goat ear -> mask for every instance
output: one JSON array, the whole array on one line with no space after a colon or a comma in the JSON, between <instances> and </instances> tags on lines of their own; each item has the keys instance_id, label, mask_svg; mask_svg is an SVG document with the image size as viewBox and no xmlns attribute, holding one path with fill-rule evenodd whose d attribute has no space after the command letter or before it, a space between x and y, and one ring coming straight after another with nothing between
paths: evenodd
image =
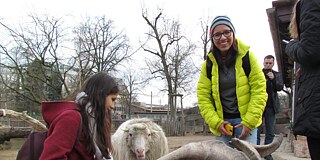
<instances>
[{"instance_id":1,"label":"goat ear","mask_svg":"<svg viewBox=\"0 0 320 160\"><path fill-rule=\"evenodd\" d=\"M129 130L127 127L126 128L122 128L122 129L124 132L128 132Z\"/></svg>"}]
</instances>

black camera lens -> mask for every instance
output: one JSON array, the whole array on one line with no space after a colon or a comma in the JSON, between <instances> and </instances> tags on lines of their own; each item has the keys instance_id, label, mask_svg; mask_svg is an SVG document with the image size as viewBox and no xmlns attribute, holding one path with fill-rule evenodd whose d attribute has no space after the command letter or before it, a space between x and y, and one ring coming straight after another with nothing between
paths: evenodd
<instances>
[{"instance_id":1,"label":"black camera lens","mask_svg":"<svg viewBox=\"0 0 320 160\"><path fill-rule=\"evenodd\" d=\"M270 70L272 69L263 69L264 74L266 74L272 71Z\"/></svg>"},{"instance_id":2,"label":"black camera lens","mask_svg":"<svg viewBox=\"0 0 320 160\"><path fill-rule=\"evenodd\" d=\"M263 73L264 71L265 78L270 78L266 75L270 72L271 72L271 69L263 69Z\"/></svg>"}]
</instances>

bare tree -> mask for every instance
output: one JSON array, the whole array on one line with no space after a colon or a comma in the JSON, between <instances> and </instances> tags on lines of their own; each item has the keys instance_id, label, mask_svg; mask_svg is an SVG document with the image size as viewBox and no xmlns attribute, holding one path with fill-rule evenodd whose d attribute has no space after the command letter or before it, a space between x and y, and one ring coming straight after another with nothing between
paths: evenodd
<instances>
[{"instance_id":1,"label":"bare tree","mask_svg":"<svg viewBox=\"0 0 320 160\"><path fill-rule=\"evenodd\" d=\"M146 73L145 75L142 70L138 69L140 70L138 71L128 66L126 69L126 71L122 73L122 80L126 89L126 92L122 92L121 97L121 101L123 101L126 107L124 111L124 112L128 114L129 117L127 118L131 119L131 109L132 103L137 101L138 97L138 92L145 87L150 79L146 77Z\"/></svg>"},{"instance_id":2,"label":"bare tree","mask_svg":"<svg viewBox=\"0 0 320 160\"><path fill-rule=\"evenodd\" d=\"M118 70L115 68L119 64L130 58L133 53L129 53L129 48L130 48L128 39L126 35L119 31L118 33L113 26L113 21L105 19L105 15L101 17L96 17L92 19L88 16L83 24L82 22L78 27L73 30L76 35L75 42L77 50L77 55L78 61L77 66L79 69L79 73L80 81L82 82L95 72L104 71L109 72Z\"/></svg>"},{"instance_id":3,"label":"bare tree","mask_svg":"<svg viewBox=\"0 0 320 160\"><path fill-rule=\"evenodd\" d=\"M61 48L64 46L60 46L64 33L61 24L62 24L61 19L57 19L46 15L42 17L35 14L30 14L31 23L25 23L17 27L11 27L0 21L0 26L5 29L8 36L7 41L0 44L0 49L1 59L0 67L10 71L12 81L6 81L6 77L1 74L1 80L5 87L16 93L16 100L17 105L22 107L29 106L36 108L35 110L28 110L30 111L34 111L38 110L37 106L44 100L62 99L62 88L68 93L69 89L65 80L68 72L71 68L64 64L66 63Z\"/></svg>"},{"instance_id":4,"label":"bare tree","mask_svg":"<svg viewBox=\"0 0 320 160\"><path fill-rule=\"evenodd\" d=\"M205 61L207 56L208 50L207 52L208 44L210 41L210 39L208 35L209 35L209 30L208 23L203 21L201 21L201 25L202 31L201 40L203 47L203 58Z\"/></svg>"},{"instance_id":5,"label":"bare tree","mask_svg":"<svg viewBox=\"0 0 320 160\"><path fill-rule=\"evenodd\" d=\"M74 88L81 85L85 80L95 72L104 71L108 72L117 71L116 66L128 59L135 52L129 53L129 41L125 34L116 31L113 27L112 21L102 17L93 19L87 18L86 21L73 30L76 36L71 42L68 38L67 28L62 27L62 19L51 17L47 15L41 16L34 14L30 14L31 23L25 23L17 27L11 27L0 21L0 26L4 29L7 36L5 41L0 42L0 51L1 59L0 64L1 70L4 69L10 74L1 74L0 79L4 87L9 89L16 95L14 101L16 105L22 107L17 111L26 110L32 112L38 110L37 106L44 100L52 100L61 99L69 95ZM75 43L76 49L72 50L67 46L63 46L63 44ZM27 109L23 106L31 106L32 108ZM69 43L65 43L67 39Z\"/></svg>"},{"instance_id":6,"label":"bare tree","mask_svg":"<svg viewBox=\"0 0 320 160\"><path fill-rule=\"evenodd\" d=\"M150 47L143 47L144 50L154 56L154 58L147 61L147 64L152 75L154 75L154 78L158 78L166 81L166 88L163 89L168 92L169 97L168 102L170 109L170 119L167 124L174 124L176 121L176 114L177 110L174 95L176 95L180 92L186 91L185 87L189 85L190 79L192 78L196 71L192 62L188 59L190 55L194 53L195 46L187 40L187 38L181 35L180 25L178 21L166 19L162 17L162 11L151 21L147 15L145 11L142 15L144 19L147 23L150 28L150 32L146 34L149 36L150 40L155 40L157 47L154 48ZM167 131L169 135L172 134L173 128L175 126L170 126Z\"/></svg>"}]
</instances>

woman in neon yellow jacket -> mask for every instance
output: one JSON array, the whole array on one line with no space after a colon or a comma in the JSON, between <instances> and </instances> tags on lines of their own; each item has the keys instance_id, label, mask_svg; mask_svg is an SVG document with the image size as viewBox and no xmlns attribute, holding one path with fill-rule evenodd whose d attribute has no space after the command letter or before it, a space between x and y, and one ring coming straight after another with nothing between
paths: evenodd
<instances>
[{"instance_id":1,"label":"woman in neon yellow jacket","mask_svg":"<svg viewBox=\"0 0 320 160\"><path fill-rule=\"evenodd\" d=\"M255 144L257 140L257 128L262 122L262 116L268 96L266 92L266 81L260 65L253 53L249 51L249 46L246 45L239 40L235 38L235 29L229 17L225 16L217 16L213 21L210 28L210 34L212 46L205 62L203 63L200 76L198 83L197 90L198 103L201 114L204 119L209 126L212 133L217 136L216 139L224 142L227 144L234 136L248 141ZM246 75L243 65L243 58L247 53L249 57L248 64L250 69L248 75ZM211 77L208 77L207 72L207 67L208 57L212 63ZM226 128L231 125L232 134Z\"/></svg>"}]
</instances>

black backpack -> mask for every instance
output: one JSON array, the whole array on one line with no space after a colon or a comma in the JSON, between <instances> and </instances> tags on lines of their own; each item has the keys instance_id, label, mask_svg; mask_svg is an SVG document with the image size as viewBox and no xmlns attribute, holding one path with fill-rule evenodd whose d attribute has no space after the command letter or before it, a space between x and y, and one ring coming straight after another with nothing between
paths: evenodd
<instances>
[{"instance_id":1,"label":"black backpack","mask_svg":"<svg viewBox=\"0 0 320 160\"><path fill-rule=\"evenodd\" d=\"M249 75L251 71L249 56L249 50L243 58L242 57L243 64L242 62L242 66L247 77L249 77ZM207 76L211 81L212 75L212 64L213 66L212 62L208 56L207 55L206 64L206 68Z\"/></svg>"},{"instance_id":2,"label":"black backpack","mask_svg":"<svg viewBox=\"0 0 320 160\"><path fill-rule=\"evenodd\" d=\"M35 131L31 132L26 140L18 152L16 160L37 160L39 159L43 149L44 142L47 137L47 135L48 131ZM73 146L77 143L82 129L82 119L81 117L80 126L78 130L76 140Z\"/></svg>"}]
</instances>

